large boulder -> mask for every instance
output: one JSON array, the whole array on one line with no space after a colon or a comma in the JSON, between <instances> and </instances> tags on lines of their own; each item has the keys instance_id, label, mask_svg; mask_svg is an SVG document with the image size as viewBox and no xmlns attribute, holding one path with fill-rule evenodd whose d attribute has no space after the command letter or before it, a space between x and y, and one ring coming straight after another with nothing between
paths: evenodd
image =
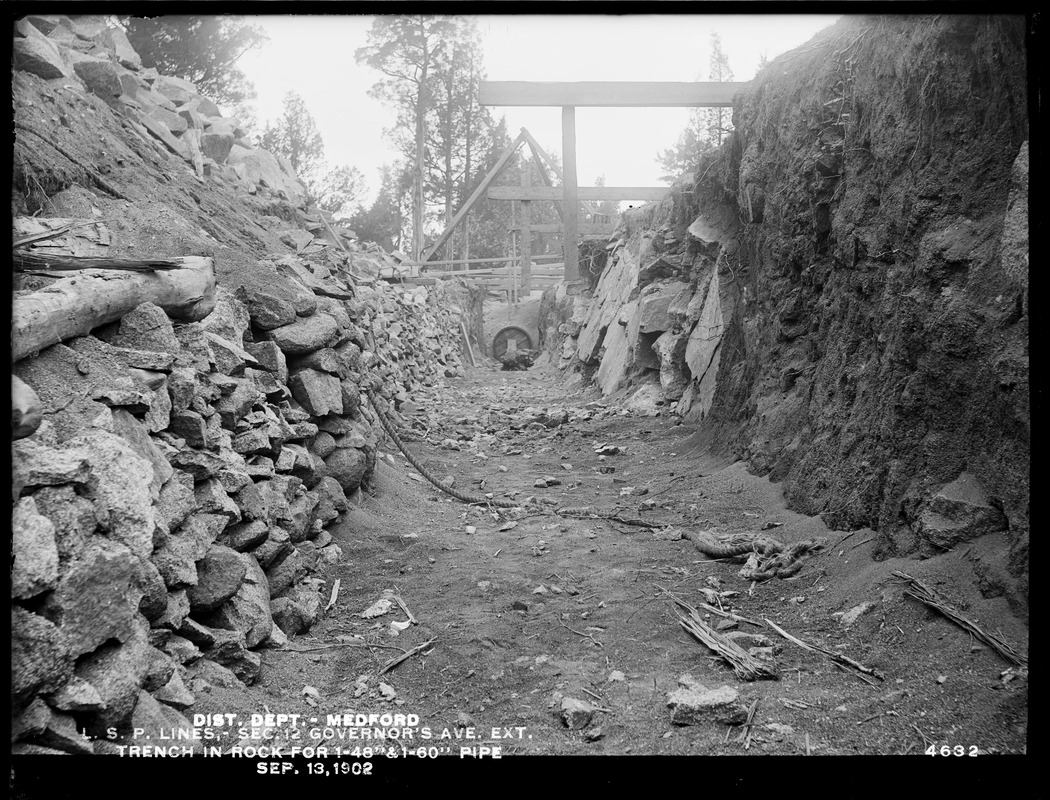
<instances>
[{"instance_id":1,"label":"large boulder","mask_svg":"<svg viewBox=\"0 0 1050 800\"><path fill-rule=\"evenodd\" d=\"M254 557L242 556L246 569L244 580L232 597L205 620L206 625L214 628L238 631L244 635L246 646L251 649L257 646L270 635L273 625L270 606L270 588L265 573Z\"/></svg>"},{"instance_id":2,"label":"large boulder","mask_svg":"<svg viewBox=\"0 0 1050 800\"><path fill-rule=\"evenodd\" d=\"M177 104L183 104L199 96L196 86L192 82L179 78L161 75L153 84L153 88Z\"/></svg>"},{"instance_id":3,"label":"large boulder","mask_svg":"<svg viewBox=\"0 0 1050 800\"><path fill-rule=\"evenodd\" d=\"M88 486L93 477L88 460L83 453L65 448L61 449L53 448L39 442L32 438L16 440L12 446L13 499L17 500L23 491L45 486L57 486L67 484L76 484Z\"/></svg>"},{"instance_id":4,"label":"large boulder","mask_svg":"<svg viewBox=\"0 0 1050 800\"><path fill-rule=\"evenodd\" d=\"M93 686L98 692L104 704L104 709L95 714L86 728L89 734L102 738L109 727L116 727L120 730L124 730L136 703L142 686L154 663L154 649L148 643L148 624L140 618L133 627L133 634L122 644L108 643L78 661L75 672L78 677Z\"/></svg>"},{"instance_id":5,"label":"large boulder","mask_svg":"<svg viewBox=\"0 0 1050 800\"><path fill-rule=\"evenodd\" d=\"M993 506L986 492L972 473L963 472L953 481L945 485L922 504L916 526L919 537L932 545L939 551L947 550L963 541L968 541L982 535L1007 530L1007 519L1000 509Z\"/></svg>"},{"instance_id":6,"label":"large boulder","mask_svg":"<svg viewBox=\"0 0 1050 800\"><path fill-rule=\"evenodd\" d=\"M134 49L122 28L108 27L96 38L106 47L113 52L120 64L130 69L137 70L142 67L142 59Z\"/></svg>"},{"instance_id":7,"label":"large boulder","mask_svg":"<svg viewBox=\"0 0 1050 800\"><path fill-rule=\"evenodd\" d=\"M238 177L251 183L271 189L275 193L284 192L289 200L297 204L303 201L304 189L300 183L284 173L275 157L269 151L258 149L248 149L234 144L226 160L233 168Z\"/></svg>"},{"instance_id":8,"label":"large boulder","mask_svg":"<svg viewBox=\"0 0 1050 800\"><path fill-rule=\"evenodd\" d=\"M203 155L212 159L218 164L225 163L235 143L235 138L231 132L208 130L201 135L201 151Z\"/></svg>"},{"instance_id":9,"label":"large boulder","mask_svg":"<svg viewBox=\"0 0 1050 800\"><path fill-rule=\"evenodd\" d=\"M190 516L177 532L170 536L161 548L154 553L152 559L169 588L180 588L197 585L198 577L196 563L203 559L228 522L228 518L222 515L197 513Z\"/></svg>"},{"instance_id":10,"label":"large boulder","mask_svg":"<svg viewBox=\"0 0 1050 800\"><path fill-rule=\"evenodd\" d=\"M197 565L197 581L187 591L191 606L191 611L196 615L213 611L220 607L238 591L247 571L246 557L227 547L220 545L212 545Z\"/></svg>"},{"instance_id":11,"label":"large boulder","mask_svg":"<svg viewBox=\"0 0 1050 800\"><path fill-rule=\"evenodd\" d=\"M119 436L103 430L89 430L68 441L63 448L88 461L94 480L95 505L101 521L109 537L125 545L136 555L142 558L149 557L153 549L153 534L155 525L151 492L154 474L151 463L140 456Z\"/></svg>"},{"instance_id":12,"label":"large boulder","mask_svg":"<svg viewBox=\"0 0 1050 800\"><path fill-rule=\"evenodd\" d=\"M11 598L16 599L29 599L54 588L58 582L59 557L55 536L55 526L48 518L39 514L35 501L29 496L19 501L12 513L12 533Z\"/></svg>"},{"instance_id":13,"label":"large boulder","mask_svg":"<svg viewBox=\"0 0 1050 800\"><path fill-rule=\"evenodd\" d=\"M125 92L120 75L126 71L114 62L103 59L83 56L76 60L73 68L76 74L90 90L95 95L106 101L111 101Z\"/></svg>"},{"instance_id":14,"label":"large boulder","mask_svg":"<svg viewBox=\"0 0 1050 800\"><path fill-rule=\"evenodd\" d=\"M60 573L66 565L80 556L98 526L98 519L95 508L90 499L79 494L72 485L42 487L32 495L38 512L54 523L55 539L58 552Z\"/></svg>"},{"instance_id":15,"label":"large boulder","mask_svg":"<svg viewBox=\"0 0 1050 800\"><path fill-rule=\"evenodd\" d=\"M40 34L23 38L15 38L13 46L13 65L15 69L32 73L44 79L67 78L72 74L65 62L58 47L51 41Z\"/></svg>"},{"instance_id":16,"label":"large boulder","mask_svg":"<svg viewBox=\"0 0 1050 800\"><path fill-rule=\"evenodd\" d=\"M337 322L329 314L314 314L287 325L269 331L268 335L286 355L298 355L308 353L330 345L338 339L340 330Z\"/></svg>"},{"instance_id":17,"label":"large boulder","mask_svg":"<svg viewBox=\"0 0 1050 800\"><path fill-rule=\"evenodd\" d=\"M128 548L118 543L98 538L67 568L53 592L49 594L42 607L42 613L59 627L69 653L75 657L93 650L101 644L112 639L124 641L131 635L144 589L139 562Z\"/></svg>"},{"instance_id":18,"label":"large boulder","mask_svg":"<svg viewBox=\"0 0 1050 800\"><path fill-rule=\"evenodd\" d=\"M349 447L335 449L324 461L327 476L335 479L346 492L351 492L360 486L368 469L368 458L365 453L356 448Z\"/></svg>"},{"instance_id":19,"label":"large boulder","mask_svg":"<svg viewBox=\"0 0 1050 800\"><path fill-rule=\"evenodd\" d=\"M263 330L270 330L290 324L296 321L297 317L294 306L288 301L268 293L259 291L250 291L249 296L249 312L252 325Z\"/></svg>"},{"instance_id":20,"label":"large boulder","mask_svg":"<svg viewBox=\"0 0 1050 800\"><path fill-rule=\"evenodd\" d=\"M204 330L212 333L237 345L241 345L248 329L250 320L248 307L235 293L223 286L217 286L216 291L216 303L212 312L200 323Z\"/></svg>"},{"instance_id":21,"label":"large boulder","mask_svg":"<svg viewBox=\"0 0 1050 800\"><path fill-rule=\"evenodd\" d=\"M290 376L289 386L295 399L313 416L321 416L344 413L342 398L342 388L338 377L313 369L304 369Z\"/></svg>"},{"instance_id":22,"label":"large boulder","mask_svg":"<svg viewBox=\"0 0 1050 800\"><path fill-rule=\"evenodd\" d=\"M43 617L14 605L11 612L11 696L14 707L23 704L35 693L56 691L68 682L72 674L74 660L69 654L64 638L55 625Z\"/></svg>"},{"instance_id":23,"label":"large boulder","mask_svg":"<svg viewBox=\"0 0 1050 800\"><path fill-rule=\"evenodd\" d=\"M159 702L149 692L140 691L130 718L129 726L135 734L124 740L125 744L136 745L145 740L178 740L179 747L188 747L196 754L203 753L204 743L201 739L193 740L196 730L190 721L181 713L167 704Z\"/></svg>"}]
</instances>

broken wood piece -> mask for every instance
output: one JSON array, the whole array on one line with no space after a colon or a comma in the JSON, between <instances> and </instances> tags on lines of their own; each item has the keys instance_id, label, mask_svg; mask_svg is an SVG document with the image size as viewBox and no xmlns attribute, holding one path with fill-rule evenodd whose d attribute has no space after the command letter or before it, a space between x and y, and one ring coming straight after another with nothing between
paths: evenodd
<instances>
[{"instance_id":1,"label":"broken wood piece","mask_svg":"<svg viewBox=\"0 0 1050 800\"><path fill-rule=\"evenodd\" d=\"M395 594L393 598L397 603L406 615L411 624L418 624L418 620L414 616L400 596Z\"/></svg>"},{"instance_id":2,"label":"broken wood piece","mask_svg":"<svg viewBox=\"0 0 1050 800\"><path fill-rule=\"evenodd\" d=\"M25 247L36 242L57 238L74 229L91 225L102 225L102 220L73 220L54 228L46 228L36 233L30 233L15 239L12 243L12 249ZM46 222L33 218L20 217L13 221L14 227L24 229L30 223L18 224L24 220L29 220L38 227Z\"/></svg>"},{"instance_id":3,"label":"broken wood piece","mask_svg":"<svg viewBox=\"0 0 1050 800\"><path fill-rule=\"evenodd\" d=\"M324 610L326 612L332 608L333 608L337 600L341 584L341 579L335 579L329 601Z\"/></svg>"},{"instance_id":4,"label":"broken wood piece","mask_svg":"<svg viewBox=\"0 0 1050 800\"><path fill-rule=\"evenodd\" d=\"M410 657L419 653L429 648L436 640L436 636L426 642L413 648L388 662L377 674L382 675L388 672Z\"/></svg>"},{"instance_id":5,"label":"broken wood piece","mask_svg":"<svg viewBox=\"0 0 1050 800\"><path fill-rule=\"evenodd\" d=\"M764 627L761 622L730 612L719 609L705 603L699 603L700 607L722 617L736 621L742 621L760 627ZM659 585L652 584L658 589L684 608L694 611L696 610Z\"/></svg>"},{"instance_id":6,"label":"broken wood piece","mask_svg":"<svg viewBox=\"0 0 1050 800\"><path fill-rule=\"evenodd\" d=\"M173 270L182 269L182 259L161 259L117 258L94 256L76 256L65 254L53 254L32 250L14 250L12 254L12 263L17 271L33 270L51 272L66 272L88 270L112 270L138 272Z\"/></svg>"},{"instance_id":7,"label":"broken wood piece","mask_svg":"<svg viewBox=\"0 0 1050 800\"><path fill-rule=\"evenodd\" d=\"M939 611L949 619L988 645L1006 660L1020 666L1027 666L1028 658L1019 654L1012 646L999 636L987 633L966 617L945 598L933 589L912 576L900 571L894 571L893 574L909 583L909 587L905 590L905 594Z\"/></svg>"},{"instance_id":8,"label":"broken wood piece","mask_svg":"<svg viewBox=\"0 0 1050 800\"><path fill-rule=\"evenodd\" d=\"M662 587L657 586L677 605L686 610L688 615L678 611L680 625L729 664L742 680L775 679L779 678L779 672L775 665L771 665L757 659L738 645L717 632L703 621L696 609L685 603Z\"/></svg>"},{"instance_id":9,"label":"broken wood piece","mask_svg":"<svg viewBox=\"0 0 1050 800\"><path fill-rule=\"evenodd\" d=\"M867 667L843 655L818 646L809 644L789 634L767 618L764 620L776 631L785 638L806 650L819 653L829 658L842 669L855 675L863 681L872 685L877 685L873 678L881 681L885 678L875 670Z\"/></svg>"},{"instance_id":10,"label":"broken wood piece","mask_svg":"<svg viewBox=\"0 0 1050 800\"><path fill-rule=\"evenodd\" d=\"M760 627L764 627L763 623L734 613L721 610L705 603L700 603L699 607L718 615L733 621L744 622Z\"/></svg>"},{"instance_id":11,"label":"broken wood piece","mask_svg":"<svg viewBox=\"0 0 1050 800\"><path fill-rule=\"evenodd\" d=\"M11 340L11 363L68 339L87 334L97 327L118 320L142 303L154 303L175 319L192 322L205 318L215 306L215 276L212 258L187 257L173 260L179 262L178 268L157 272L129 272L117 274L84 273L62 279L47 287L33 292L15 292L12 303Z\"/></svg>"},{"instance_id":12,"label":"broken wood piece","mask_svg":"<svg viewBox=\"0 0 1050 800\"><path fill-rule=\"evenodd\" d=\"M751 741L754 722L753 721L760 701L757 697L751 704L748 710L747 717L743 725L743 729L741 736L745 749L749 749Z\"/></svg>"}]
</instances>

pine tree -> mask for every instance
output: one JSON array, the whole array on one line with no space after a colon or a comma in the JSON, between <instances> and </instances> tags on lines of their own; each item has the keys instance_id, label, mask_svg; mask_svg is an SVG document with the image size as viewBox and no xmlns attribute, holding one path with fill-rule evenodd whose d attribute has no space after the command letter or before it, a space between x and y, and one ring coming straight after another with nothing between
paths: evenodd
<instances>
[{"instance_id":1,"label":"pine tree","mask_svg":"<svg viewBox=\"0 0 1050 800\"><path fill-rule=\"evenodd\" d=\"M360 209L347 221L362 242L374 242L388 252L400 247L402 220L401 200L403 184L401 177L404 171L401 164L383 166L381 170L381 186L376 198L367 210Z\"/></svg>"},{"instance_id":2,"label":"pine tree","mask_svg":"<svg viewBox=\"0 0 1050 800\"><path fill-rule=\"evenodd\" d=\"M296 92L290 91L285 95L282 113L275 123L266 125L259 141L261 147L271 152L288 158L297 175L304 181L324 163L324 144L313 118L307 109L304 101Z\"/></svg>"},{"instance_id":3,"label":"pine tree","mask_svg":"<svg viewBox=\"0 0 1050 800\"><path fill-rule=\"evenodd\" d=\"M348 217L361 211L360 199L364 186L364 176L356 167L343 165L320 169L310 184L311 193L316 199L317 206L337 217Z\"/></svg>"},{"instance_id":4,"label":"pine tree","mask_svg":"<svg viewBox=\"0 0 1050 800\"><path fill-rule=\"evenodd\" d=\"M716 108L694 108L690 113L689 122L673 146L657 154L656 161L667 171L660 179L672 183L684 174L695 169L702 155L720 146L732 129L730 109L720 107ZM711 54L709 64L709 80L720 82L732 81L734 76L726 54L722 48L720 36L715 30L711 32Z\"/></svg>"},{"instance_id":5,"label":"pine tree","mask_svg":"<svg viewBox=\"0 0 1050 800\"><path fill-rule=\"evenodd\" d=\"M347 216L359 210L359 199L363 189L364 177L356 167L345 165L330 165L325 158L323 140L303 99L293 91L286 94L281 116L273 123L268 123L259 137L259 146L289 160L297 176L307 188L310 197L321 209L330 213Z\"/></svg>"},{"instance_id":6,"label":"pine tree","mask_svg":"<svg viewBox=\"0 0 1050 800\"><path fill-rule=\"evenodd\" d=\"M711 45L712 49L709 66L709 80L720 82L732 81L734 76L727 57L722 48L720 35L715 31L711 32ZM724 139L732 129L730 109L719 107L708 110L709 130L715 146L721 146Z\"/></svg>"},{"instance_id":7,"label":"pine tree","mask_svg":"<svg viewBox=\"0 0 1050 800\"><path fill-rule=\"evenodd\" d=\"M254 89L243 73L236 66L238 59L246 52L269 40L263 31L243 18L228 16L192 16L172 15L152 17L121 16L117 18L133 47L142 59L144 66L156 68L163 74L188 80L194 83L201 93L219 104L232 106L254 96Z\"/></svg>"},{"instance_id":8,"label":"pine tree","mask_svg":"<svg viewBox=\"0 0 1050 800\"><path fill-rule=\"evenodd\" d=\"M367 46L357 49L355 56L357 62L374 68L385 76L372 87L369 94L394 106L397 111L397 126L390 132L413 173L412 256L418 260L423 251L428 169L426 117L432 112L436 93L435 76L439 60L447 56L445 42L455 29L454 19L447 16L412 15L408 16L377 16L367 36Z\"/></svg>"}]
</instances>

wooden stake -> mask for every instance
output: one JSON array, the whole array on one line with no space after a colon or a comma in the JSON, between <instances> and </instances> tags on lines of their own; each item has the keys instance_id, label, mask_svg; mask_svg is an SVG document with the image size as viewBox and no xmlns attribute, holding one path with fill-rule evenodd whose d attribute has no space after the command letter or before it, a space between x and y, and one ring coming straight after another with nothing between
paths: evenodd
<instances>
[{"instance_id":1,"label":"wooden stake","mask_svg":"<svg viewBox=\"0 0 1050 800\"><path fill-rule=\"evenodd\" d=\"M476 366L476 363L469 337L466 327L462 320L460 322L460 327L466 346L470 362L472 366Z\"/></svg>"},{"instance_id":2,"label":"wooden stake","mask_svg":"<svg viewBox=\"0 0 1050 800\"><path fill-rule=\"evenodd\" d=\"M398 665L412 656L425 650L431 646L436 640L436 636L426 642L406 652L402 655L391 660L377 674L382 675L388 672Z\"/></svg>"}]
</instances>

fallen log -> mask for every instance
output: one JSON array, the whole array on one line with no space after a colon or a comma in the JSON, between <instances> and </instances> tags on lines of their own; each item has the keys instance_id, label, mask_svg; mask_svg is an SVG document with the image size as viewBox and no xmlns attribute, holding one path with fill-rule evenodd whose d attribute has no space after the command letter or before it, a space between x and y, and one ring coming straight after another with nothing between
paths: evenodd
<instances>
[{"instance_id":1,"label":"fallen log","mask_svg":"<svg viewBox=\"0 0 1050 800\"><path fill-rule=\"evenodd\" d=\"M44 289L27 293L15 293L12 303L11 348L12 363L66 339L87 334L96 327L118 320L139 305L149 302L158 306L174 319L187 322L199 321L207 316L215 306L215 278L212 258L204 257L179 258L180 268L161 271L112 273L100 270L79 272L75 276L58 280Z\"/></svg>"}]
</instances>

